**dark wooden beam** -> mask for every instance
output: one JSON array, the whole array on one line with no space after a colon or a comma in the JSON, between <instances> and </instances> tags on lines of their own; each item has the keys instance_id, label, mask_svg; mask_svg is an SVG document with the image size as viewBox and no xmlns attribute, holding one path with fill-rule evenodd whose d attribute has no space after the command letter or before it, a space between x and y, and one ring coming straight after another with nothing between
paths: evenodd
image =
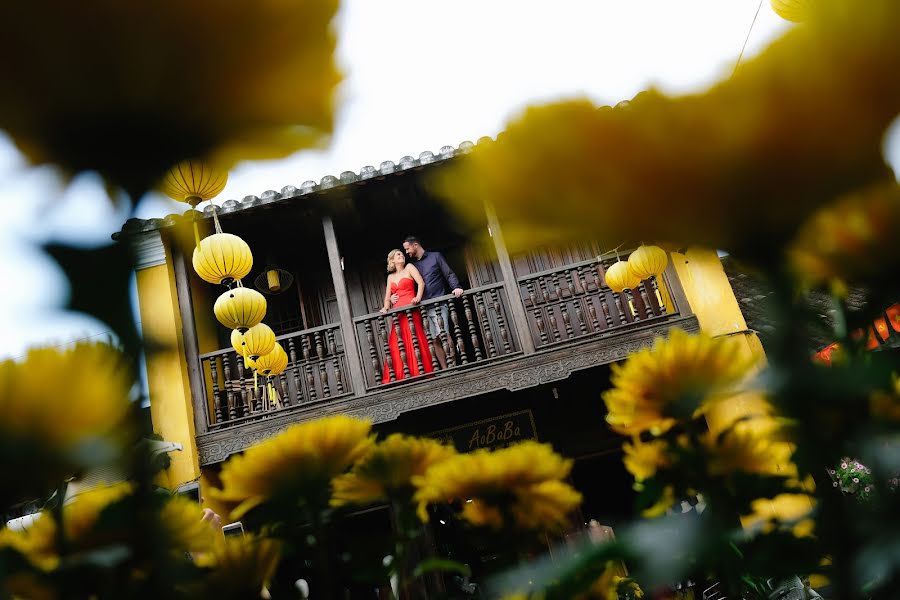
<instances>
[{"instance_id":1,"label":"dark wooden beam","mask_svg":"<svg viewBox=\"0 0 900 600\"><path fill-rule=\"evenodd\" d=\"M177 242L171 242L171 248L177 299L181 320L185 359L187 367L196 434L200 434L208 431L208 409L205 385L200 358L189 279L185 257Z\"/></svg>"},{"instance_id":2,"label":"dark wooden beam","mask_svg":"<svg viewBox=\"0 0 900 600\"><path fill-rule=\"evenodd\" d=\"M505 245L501 228L495 212L492 206L486 204L485 209L489 231L495 246L499 264L508 295L510 311L514 321L520 346L526 355L535 353L535 347L531 335L529 323L519 290L519 287L508 251Z\"/></svg>"},{"instance_id":3,"label":"dark wooden beam","mask_svg":"<svg viewBox=\"0 0 900 600\"><path fill-rule=\"evenodd\" d=\"M350 376L354 393L357 397L364 395L366 387L352 314L351 306L341 263L341 257L333 222L330 216L325 216L323 220L323 227L329 262L341 324L341 331L346 359L350 372Z\"/></svg>"}]
</instances>

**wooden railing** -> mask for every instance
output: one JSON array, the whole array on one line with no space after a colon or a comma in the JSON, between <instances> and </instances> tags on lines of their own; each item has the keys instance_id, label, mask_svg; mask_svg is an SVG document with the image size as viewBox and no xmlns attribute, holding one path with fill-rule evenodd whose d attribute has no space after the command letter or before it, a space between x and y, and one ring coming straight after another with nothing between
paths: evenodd
<instances>
[{"instance_id":1,"label":"wooden railing","mask_svg":"<svg viewBox=\"0 0 900 600\"><path fill-rule=\"evenodd\" d=\"M668 313L659 296L657 282L650 280L643 281L638 289L619 293L612 292L606 284L604 263L596 258L555 269L546 270L517 278L518 289L528 317L530 333L537 350L548 348L578 339L601 334L636 323L644 323Z\"/></svg>"},{"instance_id":2,"label":"wooden railing","mask_svg":"<svg viewBox=\"0 0 900 600\"><path fill-rule=\"evenodd\" d=\"M244 361L232 348L200 355L200 360L205 379L210 409L207 419L210 429L261 419L305 403L339 398L351 395L353 391L348 372L339 324L331 324L284 335L277 338L289 356L288 367L278 376L271 379L276 397L270 397L264 378L254 379L251 371L245 368Z\"/></svg>"},{"instance_id":3,"label":"wooden railing","mask_svg":"<svg viewBox=\"0 0 900 600\"><path fill-rule=\"evenodd\" d=\"M507 292L502 282L467 290L459 299L449 294L420 304L367 315L354 319L367 389L374 389L404 381L420 379L478 364L482 364L515 355L521 351L517 333L510 316ZM406 344L400 327L409 327L410 335ZM396 351L392 352L391 331L396 342ZM421 325L422 331L416 334Z\"/></svg>"}]
</instances>

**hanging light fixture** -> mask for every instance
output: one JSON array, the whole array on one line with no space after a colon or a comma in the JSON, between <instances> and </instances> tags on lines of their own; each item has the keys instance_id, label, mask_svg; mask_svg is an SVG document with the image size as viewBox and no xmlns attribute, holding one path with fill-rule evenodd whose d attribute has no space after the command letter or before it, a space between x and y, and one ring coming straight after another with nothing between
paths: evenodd
<instances>
[{"instance_id":1,"label":"hanging light fixture","mask_svg":"<svg viewBox=\"0 0 900 600\"><path fill-rule=\"evenodd\" d=\"M281 293L287 290L293 282L293 275L289 272L276 266L270 264L255 278L254 285L257 289L266 294L273 295Z\"/></svg>"},{"instance_id":2,"label":"hanging light fixture","mask_svg":"<svg viewBox=\"0 0 900 600\"><path fill-rule=\"evenodd\" d=\"M202 201L210 200L222 192L228 180L228 172L215 168L210 165L198 160L190 160L179 163L168 170L158 186L159 191L178 201L188 203L193 208Z\"/></svg>"},{"instance_id":3,"label":"hanging light fixture","mask_svg":"<svg viewBox=\"0 0 900 600\"><path fill-rule=\"evenodd\" d=\"M228 290L219 296L214 305L214 313L219 322L226 327L242 333L261 322L266 313L267 303L263 295L256 291L239 285L233 289Z\"/></svg>"},{"instance_id":4,"label":"hanging light fixture","mask_svg":"<svg viewBox=\"0 0 900 600\"><path fill-rule=\"evenodd\" d=\"M200 277L209 283L229 285L245 277L252 270L253 258L249 246L238 236L220 231L201 240L193 253L192 262L195 270Z\"/></svg>"},{"instance_id":5,"label":"hanging light fixture","mask_svg":"<svg viewBox=\"0 0 900 600\"><path fill-rule=\"evenodd\" d=\"M640 245L629 257L627 263L632 274L640 280L644 280L654 276L660 276L664 271L668 263L668 258L666 252L658 246L652 245Z\"/></svg>"},{"instance_id":6,"label":"hanging light fixture","mask_svg":"<svg viewBox=\"0 0 900 600\"><path fill-rule=\"evenodd\" d=\"M238 347L244 348L243 356L249 357L252 361L257 361L260 357L265 355L272 351L276 344L275 334L269 326L263 323L259 323L244 332L242 338L244 343ZM234 346L234 334L232 334L232 342Z\"/></svg>"},{"instance_id":7,"label":"hanging light fixture","mask_svg":"<svg viewBox=\"0 0 900 600\"><path fill-rule=\"evenodd\" d=\"M634 288L640 285L640 279L633 275L626 261L619 261L609 267L605 273L605 280L607 285L613 292L620 293Z\"/></svg>"},{"instance_id":8,"label":"hanging light fixture","mask_svg":"<svg viewBox=\"0 0 900 600\"><path fill-rule=\"evenodd\" d=\"M272 378L282 373L288 365L288 357L282 346L277 341L272 351L265 355L261 356L255 360L254 368L258 374L263 376L267 379L264 387L268 401L274 409L283 407L279 394L272 382Z\"/></svg>"}]
</instances>

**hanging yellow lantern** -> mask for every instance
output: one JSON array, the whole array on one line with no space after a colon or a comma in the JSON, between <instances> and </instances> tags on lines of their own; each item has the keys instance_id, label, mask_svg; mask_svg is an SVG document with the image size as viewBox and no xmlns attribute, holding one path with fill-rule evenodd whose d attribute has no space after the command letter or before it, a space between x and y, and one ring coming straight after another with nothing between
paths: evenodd
<instances>
[{"instance_id":1,"label":"hanging yellow lantern","mask_svg":"<svg viewBox=\"0 0 900 600\"><path fill-rule=\"evenodd\" d=\"M288 365L288 356L282 347L279 343L275 343L274 348L270 352L255 359L255 368L260 375L269 376L275 376L281 374Z\"/></svg>"},{"instance_id":2,"label":"hanging yellow lantern","mask_svg":"<svg viewBox=\"0 0 900 600\"><path fill-rule=\"evenodd\" d=\"M627 263L632 274L640 280L648 279L652 276L660 276L665 269L668 263L668 258L666 253L662 248L652 245L642 245L629 256Z\"/></svg>"},{"instance_id":3,"label":"hanging yellow lantern","mask_svg":"<svg viewBox=\"0 0 900 600\"><path fill-rule=\"evenodd\" d=\"M279 273L278 269L269 269L266 273L268 289L273 292L279 291L281 287Z\"/></svg>"},{"instance_id":4,"label":"hanging yellow lantern","mask_svg":"<svg viewBox=\"0 0 900 600\"><path fill-rule=\"evenodd\" d=\"M272 351L276 344L275 334L269 326L263 323L260 323L246 330L243 335L243 345L244 351L242 354L255 361L260 357ZM234 337L232 337L232 342L234 346Z\"/></svg>"},{"instance_id":5,"label":"hanging yellow lantern","mask_svg":"<svg viewBox=\"0 0 900 600\"><path fill-rule=\"evenodd\" d=\"M251 271L253 263L252 253L249 246L238 236L226 233L217 233L202 239L194 250L192 260L194 269L201 278L210 283L227 285L244 277Z\"/></svg>"},{"instance_id":6,"label":"hanging yellow lantern","mask_svg":"<svg viewBox=\"0 0 900 600\"><path fill-rule=\"evenodd\" d=\"M188 160L180 163L169 169L158 186L159 191L173 199L190 204L193 208L202 201L209 200L221 193L228 181L228 171L213 168L209 165L197 160Z\"/></svg>"},{"instance_id":7,"label":"hanging yellow lantern","mask_svg":"<svg viewBox=\"0 0 900 600\"><path fill-rule=\"evenodd\" d=\"M631 273L627 262L623 261L619 261L611 266L606 270L605 277L606 284L613 292L620 293L627 289L632 289L636 287L640 284L640 280Z\"/></svg>"},{"instance_id":8,"label":"hanging yellow lantern","mask_svg":"<svg viewBox=\"0 0 900 600\"><path fill-rule=\"evenodd\" d=\"M267 303L263 295L255 290L240 286L233 289L228 290L218 297L214 305L214 314L221 324L228 328L243 332L261 322L266 313Z\"/></svg>"},{"instance_id":9,"label":"hanging yellow lantern","mask_svg":"<svg viewBox=\"0 0 900 600\"><path fill-rule=\"evenodd\" d=\"M808 17L811 6L815 0L770 0L771 7L777 15L784 19L796 23L804 22Z\"/></svg>"},{"instance_id":10,"label":"hanging yellow lantern","mask_svg":"<svg viewBox=\"0 0 900 600\"><path fill-rule=\"evenodd\" d=\"M233 329L231 333L230 338L231 344L235 351L241 356L245 356L246 350L243 333L237 329Z\"/></svg>"}]
</instances>

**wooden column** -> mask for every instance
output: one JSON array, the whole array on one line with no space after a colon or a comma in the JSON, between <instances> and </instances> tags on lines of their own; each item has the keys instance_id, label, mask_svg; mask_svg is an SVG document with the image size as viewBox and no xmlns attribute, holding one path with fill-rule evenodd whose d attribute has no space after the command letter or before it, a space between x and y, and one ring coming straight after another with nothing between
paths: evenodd
<instances>
[{"instance_id":1,"label":"wooden column","mask_svg":"<svg viewBox=\"0 0 900 600\"><path fill-rule=\"evenodd\" d=\"M178 243L174 242L171 247L177 299L182 325L185 358L186 362L192 401L196 434L205 433L208 429L208 408L205 384L200 358L189 279L186 263L186 259Z\"/></svg>"},{"instance_id":2,"label":"wooden column","mask_svg":"<svg viewBox=\"0 0 900 600\"><path fill-rule=\"evenodd\" d=\"M341 259L333 222L330 216L326 216L322 219L327 252L341 323L341 331L345 354L350 374L354 395L361 396L365 393L366 387L359 350L361 350L357 342L356 329L353 322L350 301L348 295L341 265Z\"/></svg>"},{"instance_id":3,"label":"wooden column","mask_svg":"<svg viewBox=\"0 0 900 600\"><path fill-rule=\"evenodd\" d=\"M511 260L505 245L501 229L494 210L490 204L485 204L488 228L493 240L505 285L509 298L509 306L513 321L515 324L520 346L526 355L534 353L535 349L531 334L528 320Z\"/></svg>"}]
</instances>

